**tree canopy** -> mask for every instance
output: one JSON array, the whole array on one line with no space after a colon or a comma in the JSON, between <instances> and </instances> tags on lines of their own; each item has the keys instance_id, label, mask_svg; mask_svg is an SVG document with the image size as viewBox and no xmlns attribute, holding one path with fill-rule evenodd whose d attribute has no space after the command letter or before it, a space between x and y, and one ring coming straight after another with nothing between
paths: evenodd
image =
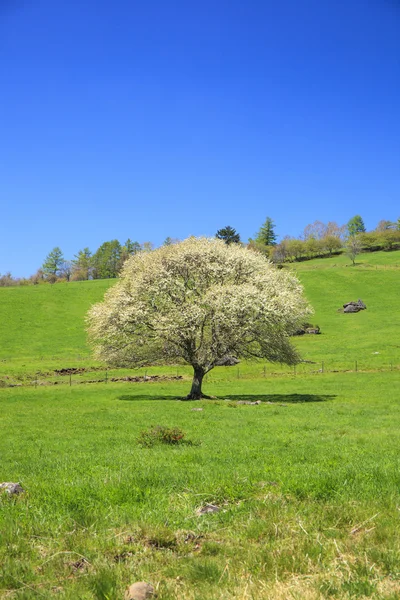
<instances>
[{"instance_id":1,"label":"tree canopy","mask_svg":"<svg viewBox=\"0 0 400 600\"><path fill-rule=\"evenodd\" d=\"M50 253L46 257L44 262L42 266L43 273L48 277L50 276L55 277L59 274L62 266L64 262L64 258L62 250L58 247L54 247Z\"/></svg>"},{"instance_id":2,"label":"tree canopy","mask_svg":"<svg viewBox=\"0 0 400 600\"><path fill-rule=\"evenodd\" d=\"M349 235L353 236L357 234L358 233L364 233L366 230L363 219L360 215L356 215L350 219L347 225L347 228Z\"/></svg>"},{"instance_id":3,"label":"tree canopy","mask_svg":"<svg viewBox=\"0 0 400 600\"><path fill-rule=\"evenodd\" d=\"M218 239L190 238L177 244L164 246L152 252L142 252L128 259L123 268L120 280L107 293L103 302L93 306L88 315L89 338L97 358L111 365L136 366L183 361L193 366L194 376L189 399L202 398L202 379L225 356L240 358L256 358L294 364L300 359L289 338L311 311L302 293L302 287L294 275L277 269L259 253L249 251L236 244L228 245Z\"/></svg>"},{"instance_id":4,"label":"tree canopy","mask_svg":"<svg viewBox=\"0 0 400 600\"><path fill-rule=\"evenodd\" d=\"M260 228L255 239L256 243L260 243L266 246L274 246L276 243L275 225L273 221L270 217L267 217L264 223Z\"/></svg>"},{"instance_id":5,"label":"tree canopy","mask_svg":"<svg viewBox=\"0 0 400 600\"><path fill-rule=\"evenodd\" d=\"M222 240L227 244L236 243L240 243L240 234L236 232L234 228L230 226L226 226L226 227L219 229L216 234L216 238Z\"/></svg>"}]
</instances>

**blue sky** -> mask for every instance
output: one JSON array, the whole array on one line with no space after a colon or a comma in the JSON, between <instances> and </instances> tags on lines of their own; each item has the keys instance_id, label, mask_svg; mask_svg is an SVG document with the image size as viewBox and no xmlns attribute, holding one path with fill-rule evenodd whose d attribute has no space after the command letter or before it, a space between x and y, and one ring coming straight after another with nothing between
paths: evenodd
<instances>
[{"instance_id":1,"label":"blue sky","mask_svg":"<svg viewBox=\"0 0 400 600\"><path fill-rule=\"evenodd\" d=\"M217 229L230 223L245 239L254 234L267 215L274 218L278 235L297 235L313 220L345 222L359 212L370 229L381 219L396 219L400 213L400 3L396 0L253 0L153 1L53 0L0 0L0 195L2 206L2 223L0 241L0 271L27 276L39 267L48 251L58 244L69 258L85 245L94 250L103 242L114 238L161 243L167 236L214 235Z\"/></svg>"}]
</instances>

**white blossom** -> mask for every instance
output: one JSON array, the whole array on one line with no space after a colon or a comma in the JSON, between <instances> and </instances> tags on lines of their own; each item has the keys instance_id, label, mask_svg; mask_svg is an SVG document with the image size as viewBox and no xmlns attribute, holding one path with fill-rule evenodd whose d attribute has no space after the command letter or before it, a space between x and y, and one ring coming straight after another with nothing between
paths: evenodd
<instances>
[{"instance_id":1,"label":"white blossom","mask_svg":"<svg viewBox=\"0 0 400 600\"><path fill-rule=\"evenodd\" d=\"M120 280L106 294L104 301L92 307L87 317L89 336L97 358L111 365L134 366L171 363L180 358L193 366L201 394L201 379L222 357L255 358L294 364L300 359L289 338L312 311L304 297L302 287L294 275L284 270L277 270L263 255L234 244L226 245L223 241L205 238L190 238L177 244L164 246L151 252L134 254L125 264Z\"/></svg>"}]
</instances>

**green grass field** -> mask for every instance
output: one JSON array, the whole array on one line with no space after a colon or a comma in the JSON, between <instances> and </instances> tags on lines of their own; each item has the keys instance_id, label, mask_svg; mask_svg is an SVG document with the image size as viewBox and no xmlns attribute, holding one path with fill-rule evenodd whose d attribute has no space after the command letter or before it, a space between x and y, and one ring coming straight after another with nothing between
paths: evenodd
<instances>
[{"instance_id":1,"label":"green grass field","mask_svg":"<svg viewBox=\"0 0 400 600\"><path fill-rule=\"evenodd\" d=\"M72 385L21 387L0 389L0 481L20 481L27 492L14 500L0 494L0 598L25 599L44 598L114 600L122 598L125 587L138 579L152 582L160 599L278 599L367 598L393 600L400 597L400 454L399 272L400 252L359 256L359 262L374 259L373 267L346 267L335 258L295 265L315 312L312 322L320 324L322 335L295 339L307 361L295 372L272 365L246 363L209 373L204 389L217 399L192 403L176 401L188 391L191 370L182 366L148 369L148 374L184 375L182 381ZM0 289L0 380L30 383L37 370L48 372L42 378L52 380L51 369L72 366L95 366L86 347L83 320L89 305L101 298L111 281ZM140 432L156 425L183 428L192 444L143 448L136 442ZM360 297L367 303L367 310L353 316L336 312L342 303ZM221 510L197 517L196 510L210 502ZM237 405L238 400L259 400L260 406ZM95 370L81 377L95 377Z\"/></svg>"}]
</instances>

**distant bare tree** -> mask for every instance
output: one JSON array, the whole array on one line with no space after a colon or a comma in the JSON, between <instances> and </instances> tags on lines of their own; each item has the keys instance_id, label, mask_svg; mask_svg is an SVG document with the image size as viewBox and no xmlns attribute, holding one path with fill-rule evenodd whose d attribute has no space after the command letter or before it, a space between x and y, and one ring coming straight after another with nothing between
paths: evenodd
<instances>
[{"instance_id":1,"label":"distant bare tree","mask_svg":"<svg viewBox=\"0 0 400 600\"><path fill-rule=\"evenodd\" d=\"M362 247L360 239L355 235L350 235L347 241L346 248L346 253L352 261L353 266L355 265L355 261L356 257L361 253Z\"/></svg>"},{"instance_id":2,"label":"distant bare tree","mask_svg":"<svg viewBox=\"0 0 400 600\"><path fill-rule=\"evenodd\" d=\"M304 228L302 237L306 241L312 238L316 240L322 239L326 234L327 228L325 224L318 220L308 225Z\"/></svg>"}]
</instances>

